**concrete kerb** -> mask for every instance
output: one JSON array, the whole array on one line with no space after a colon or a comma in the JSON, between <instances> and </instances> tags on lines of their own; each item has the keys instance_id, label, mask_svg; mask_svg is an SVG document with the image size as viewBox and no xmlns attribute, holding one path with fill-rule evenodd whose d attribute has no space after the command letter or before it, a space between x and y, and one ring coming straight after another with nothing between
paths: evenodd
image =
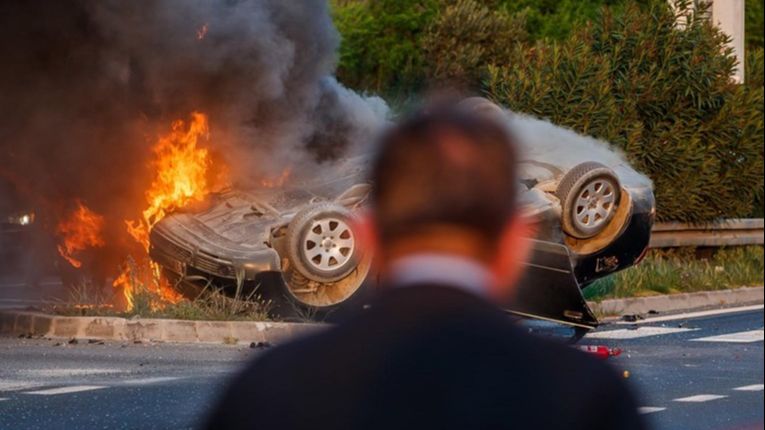
<instances>
[{"instance_id":1,"label":"concrete kerb","mask_svg":"<svg viewBox=\"0 0 765 430\"><path fill-rule=\"evenodd\" d=\"M0 335L26 335L55 338L71 338L125 341L225 344L258 342L279 343L293 336L314 332L328 326L321 323L295 323L239 321L200 321L106 317L87 316L83 317L57 316L37 312L4 310L0 312ZM726 290L620 299L612 299L588 303L596 314L606 316L634 314L645 314L649 312L674 312L713 307L763 303L765 290L762 286Z\"/></svg>"},{"instance_id":2,"label":"concrete kerb","mask_svg":"<svg viewBox=\"0 0 765 430\"><path fill-rule=\"evenodd\" d=\"M319 323L297 323L234 321L198 321L159 319L128 319L116 317L101 317L85 316L81 317L59 316L27 311L0 311L0 334L17 336L26 335L55 338L73 338L123 341L197 343L220 343L238 344L256 342L279 343L290 337L319 330L327 325Z\"/></svg>"},{"instance_id":3,"label":"concrete kerb","mask_svg":"<svg viewBox=\"0 0 765 430\"><path fill-rule=\"evenodd\" d=\"M610 299L599 302L589 302L590 307L597 315L608 316L645 314L652 311L661 313L693 310L703 308L763 303L765 290L762 286L732 289L689 293L674 294L620 299Z\"/></svg>"}]
</instances>

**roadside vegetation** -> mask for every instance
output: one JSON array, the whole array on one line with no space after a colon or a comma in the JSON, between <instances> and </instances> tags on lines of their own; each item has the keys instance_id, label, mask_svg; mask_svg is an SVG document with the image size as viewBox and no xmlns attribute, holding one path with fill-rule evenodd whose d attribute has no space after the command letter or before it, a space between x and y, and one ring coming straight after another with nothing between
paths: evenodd
<instances>
[{"instance_id":1,"label":"roadside vegetation","mask_svg":"<svg viewBox=\"0 0 765 430\"><path fill-rule=\"evenodd\" d=\"M71 289L69 299L54 305L48 310L58 314L70 316L110 316L128 318L163 318L187 320L224 320L231 321L242 320L265 321L270 319L271 303L262 299L255 291L249 294L242 294L235 297L230 297L210 286L204 289L193 299L168 300L155 290L148 287L148 282L155 282L149 277L133 276L130 282L133 286L132 295L132 305L126 312L116 309L113 303L121 301L115 297L119 291L110 287L101 287L86 279ZM132 273L139 273L135 268Z\"/></svg>"},{"instance_id":2,"label":"roadside vegetation","mask_svg":"<svg viewBox=\"0 0 765 430\"><path fill-rule=\"evenodd\" d=\"M763 203L763 70L762 27L748 31L747 80L743 86L729 80L736 61L726 43L729 39L710 23L705 5L693 10L691 1L677 0L673 10L665 0L624 1L618 0L591 0L550 2L487 0L333 0L335 21L342 38L338 71L339 80L354 89L382 94L396 107L404 106L434 85L450 84L488 97L514 110L549 119L554 123L609 141L654 182L659 220L693 222L761 215ZM762 9L762 0L747 0L747 13L753 16Z\"/></svg>"},{"instance_id":3,"label":"roadside vegetation","mask_svg":"<svg viewBox=\"0 0 765 430\"><path fill-rule=\"evenodd\" d=\"M722 248L717 250L697 250L688 248L668 251L652 250L642 263L634 267L598 281L584 290L586 299L597 301L610 298L633 297L701 291L707 291L754 286L762 286L765 281L763 273L765 269L765 253L762 246Z\"/></svg>"}]
</instances>

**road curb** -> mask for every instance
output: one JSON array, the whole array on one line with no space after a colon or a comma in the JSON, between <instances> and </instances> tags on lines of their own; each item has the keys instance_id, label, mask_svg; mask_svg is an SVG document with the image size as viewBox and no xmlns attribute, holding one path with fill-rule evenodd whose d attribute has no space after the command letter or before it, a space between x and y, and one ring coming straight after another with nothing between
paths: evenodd
<instances>
[{"instance_id":1,"label":"road curb","mask_svg":"<svg viewBox=\"0 0 765 430\"><path fill-rule=\"evenodd\" d=\"M763 303L765 290L762 286L712 291L631 298L617 299L609 299L598 302L588 302L592 310L598 315L610 316L617 315L644 314L652 311L665 313L669 312L686 311L700 308Z\"/></svg>"},{"instance_id":2,"label":"road curb","mask_svg":"<svg viewBox=\"0 0 765 430\"><path fill-rule=\"evenodd\" d=\"M324 328L327 324L241 321L201 321L85 316L80 317L60 316L28 311L0 311L0 335L25 335L55 338L72 338L140 342L203 343L211 344L278 343L295 336L312 333ZM597 315L608 316L634 314L645 314L652 311L665 313L713 307L763 303L765 287L750 287L735 289L634 298L612 299L588 303Z\"/></svg>"},{"instance_id":3,"label":"road curb","mask_svg":"<svg viewBox=\"0 0 765 430\"><path fill-rule=\"evenodd\" d=\"M37 312L19 311L0 311L0 334L17 336L26 335L56 338L71 338L142 342L211 343L241 344L254 342L277 343L292 337L317 331L327 325L319 323L298 323L235 321L197 321L162 319L130 319L115 317L99 317L91 316L83 317L57 316Z\"/></svg>"}]
</instances>

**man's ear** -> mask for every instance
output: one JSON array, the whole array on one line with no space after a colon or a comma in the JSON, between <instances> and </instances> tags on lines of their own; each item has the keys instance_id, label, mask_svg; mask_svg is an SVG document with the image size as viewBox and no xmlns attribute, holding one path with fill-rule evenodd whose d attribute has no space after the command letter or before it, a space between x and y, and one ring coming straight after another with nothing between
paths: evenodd
<instances>
[{"instance_id":1,"label":"man's ear","mask_svg":"<svg viewBox=\"0 0 765 430\"><path fill-rule=\"evenodd\" d=\"M375 255L379 256L379 237L377 233L375 220L371 212L367 210L358 210L354 217L352 228L356 236L356 242L359 248L360 249L365 252L371 252Z\"/></svg>"},{"instance_id":2,"label":"man's ear","mask_svg":"<svg viewBox=\"0 0 765 430\"><path fill-rule=\"evenodd\" d=\"M524 264L530 258L533 245L532 239L536 237L537 229L537 224L534 218L523 215L518 215L507 222L499 239L495 260L492 267L495 276L496 284L493 291L498 298L506 298L511 295L524 270Z\"/></svg>"}]
</instances>

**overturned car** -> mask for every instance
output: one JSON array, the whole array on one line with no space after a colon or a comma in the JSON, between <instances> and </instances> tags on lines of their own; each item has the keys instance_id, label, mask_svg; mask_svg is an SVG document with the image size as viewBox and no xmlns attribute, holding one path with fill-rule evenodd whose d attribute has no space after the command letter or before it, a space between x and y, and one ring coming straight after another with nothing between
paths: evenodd
<instances>
[{"instance_id":1,"label":"overturned car","mask_svg":"<svg viewBox=\"0 0 765 430\"><path fill-rule=\"evenodd\" d=\"M244 294L263 285L278 284L276 299L296 309L317 315L356 303L369 283L372 256L357 246L353 225L354 211L364 206L371 186L364 179L368 158L361 156L341 160L332 169L332 174L293 182L278 189L226 190L215 194L203 210L179 211L162 219L151 231L150 255L184 294L193 295L211 285L233 294ZM536 119L508 112L483 99L469 99L463 104L468 108L504 120L523 144L519 188L524 210L539 222L538 236L533 239L534 253L509 311L522 316L559 322L585 329L598 324L580 292L593 281L638 263L648 246L654 215L654 201L651 183L603 143Z\"/></svg>"}]
</instances>

